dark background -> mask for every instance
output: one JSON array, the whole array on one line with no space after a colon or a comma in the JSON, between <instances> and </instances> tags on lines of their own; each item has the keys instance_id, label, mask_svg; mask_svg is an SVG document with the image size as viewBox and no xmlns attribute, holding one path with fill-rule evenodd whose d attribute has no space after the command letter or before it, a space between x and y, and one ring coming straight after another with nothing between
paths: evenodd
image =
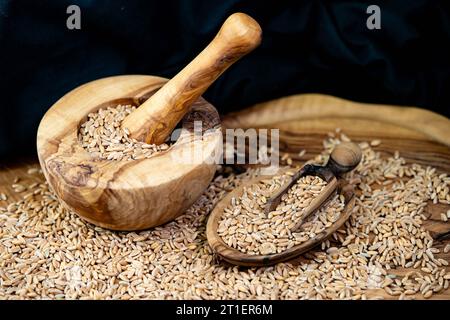
<instances>
[{"instance_id":1,"label":"dark background","mask_svg":"<svg viewBox=\"0 0 450 320\"><path fill-rule=\"evenodd\" d=\"M374 1L242 1L236 0L210 1L128 1L74 0L42 1L0 0L0 86L1 90L0 115L0 157L35 153L35 137L38 124L45 111L64 94L83 83L106 76L125 74L148 74L171 77L192 59L213 37L227 16L236 11L242 11L254 17L263 27L262 45L223 74L204 96L223 113L240 109L255 103L297 93L325 93L357 101L379 103L421 106L449 116L450 92L450 11L444 5L445 1L422 0ZM66 7L75 3L81 7L81 30L67 30L66 25ZM367 6L375 3L381 7L381 30L370 30L366 28Z\"/></svg>"}]
</instances>

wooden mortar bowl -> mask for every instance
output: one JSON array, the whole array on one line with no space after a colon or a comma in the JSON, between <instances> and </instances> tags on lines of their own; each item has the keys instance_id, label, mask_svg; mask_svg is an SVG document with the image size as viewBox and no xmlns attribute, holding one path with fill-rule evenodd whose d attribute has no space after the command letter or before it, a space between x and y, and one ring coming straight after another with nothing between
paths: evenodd
<instances>
[{"instance_id":1,"label":"wooden mortar bowl","mask_svg":"<svg viewBox=\"0 0 450 320\"><path fill-rule=\"evenodd\" d=\"M49 109L40 123L37 136L37 147L40 164L46 178L54 192L65 205L86 220L98 226L116 230L139 230L159 225L172 220L183 213L202 193L212 179L217 165L207 159L215 156L215 152L222 142L222 136L219 116L215 108L202 98L197 100L182 121L183 132L174 144L167 150L155 154L152 158L130 161L114 161L95 158L82 147L78 138L79 127L86 119L88 114L103 108L120 104L130 104L138 106L166 83L167 79L153 76L132 75L105 78L88 83L66 94ZM200 146L204 158L194 163L180 163L176 157L192 151L194 146ZM203 130L209 130L202 138L194 137L193 124L194 120L201 120Z\"/></svg>"},{"instance_id":2,"label":"wooden mortar bowl","mask_svg":"<svg viewBox=\"0 0 450 320\"><path fill-rule=\"evenodd\" d=\"M120 230L140 230L165 223L181 215L206 189L215 172L217 157L222 155L222 135L218 113L215 108L201 97L207 88L229 67L260 44L262 31L258 23L245 13L235 13L228 17L211 43L181 71L169 81L160 77L136 75L112 77L91 82L75 89L56 102L45 115L40 124L37 137L37 148L40 163L49 185L64 204L87 221L105 228ZM96 158L82 147L78 137L79 128L89 114L103 108L119 104L131 104L139 107L128 115L121 124L122 129L128 129L131 138L151 144L160 144L166 140L180 122L183 129L178 139L170 148L147 159L128 161L103 160ZM201 121L202 134L194 134L194 121Z\"/></svg>"}]
</instances>

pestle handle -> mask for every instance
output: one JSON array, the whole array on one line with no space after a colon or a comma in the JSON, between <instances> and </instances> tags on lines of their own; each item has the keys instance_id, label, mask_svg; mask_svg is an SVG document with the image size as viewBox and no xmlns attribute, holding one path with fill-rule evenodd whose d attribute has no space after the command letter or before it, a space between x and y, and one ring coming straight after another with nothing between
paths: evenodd
<instances>
[{"instance_id":1,"label":"pestle handle","mask_svg":"<svg viewBox=\"0 0 450 320\"><path fill-rule=\"evenodd\" d=\"M125 118L122 127L128 129L132 138L152 144L160 144L164 142L192 105L221 74L236 61L254 49L260 44L262 31L258 23L251 17L243 13L233 13L224 23L216 36L208 46L192 61L181 71L132 113Z\"/></svg>"}]
</instances>

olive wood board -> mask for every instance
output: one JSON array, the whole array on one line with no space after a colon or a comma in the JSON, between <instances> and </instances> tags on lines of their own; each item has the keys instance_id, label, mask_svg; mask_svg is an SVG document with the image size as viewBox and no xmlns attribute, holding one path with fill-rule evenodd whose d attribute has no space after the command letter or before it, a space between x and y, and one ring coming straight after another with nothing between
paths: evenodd
<instances>
[{"instance_id":1,"label":"olive wood board","mask_svg":"<svg viewBox=\"0 0 450 320\"><path fill-rule=\"evenodd\" d=\"M244 110L224 116L221 123L224 128L278 128L280 136L280 154L288 153L297 165L301 165L323 151L322 141L326 138L329 132L334 132L337 127L355 142L381 140L381 144L373 148L384 156L392 156L397 150L407 163L418 163L422 165L435 167L441 173L450 173L450 120L443 116L421 108L399 106L381 105L354 102L339 98L320 94L299 94L258 104ZM450 209L450 205L440 204L434 204L430 202L423 212L429 218L423 224L435 239L435 246L441 250L437 256L450 262L450 253L444 254L442 251L445 245L450 243L450 220L446 222L441 221L440 214ZM367 292L367 297L382 296L386 299L398 299L398 296L391 296L381 289L372 289ZM438 294L434 294L432 299L450 299L450 288ZM389 272L401 275L414 269L402 268L395 268ZM299 258L290 262L295 263L301 262L303 258ZM298 154L303 150L307 151L300 158ZM416 295L416 299L421 299L422 295Z\"/></svg>"}]
</instances>

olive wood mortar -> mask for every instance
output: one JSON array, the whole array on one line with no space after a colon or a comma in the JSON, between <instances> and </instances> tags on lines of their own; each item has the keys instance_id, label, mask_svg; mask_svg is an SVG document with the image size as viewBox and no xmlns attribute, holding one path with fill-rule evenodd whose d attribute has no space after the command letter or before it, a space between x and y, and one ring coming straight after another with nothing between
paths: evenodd
<instances>
[{"instance_id":1,"label":"olive wood mortar","mask_svg":"<svg viewBox=\"0 0 450 320\"><path fill-rule=\"evenodd\" d=\"M38 129L37 146L39 161L45 176L51 188L65 205L86 220L101 227L117 230L139 230L162 224L172 220L183 213L204 191L213 177L217 165L213 160L221 150L222 136L219 116L215 108L200 96L229 66L260 44L261 30L257 22L245 14L235 13L226 20L215 38L196 58L171 80L153 76L134 75L111 77L90 82L75 89L64 96L53 105L44 116ZM88 114L117 104L129 104L139 107L124 119L122 126L130 131L130 136L139 140L157 144L164 142L180 121L183 130L174 144L167 150L156 153L149 158L131 161L104 160L93 156L81 146L78 137L79 127L87 118ZM195 135L193 128L194 121L202 121L203 136ZM191 153L201 151L201 157L192 161L179 161Z\"/></svg>"},{"instance_id":2,"label":"olive wood mortar","mask_svg":"<svg viewBox=\"0 0 450 320\"><path fill-rule=\"evenodd\" d=\"M265 213L275 210L282 197L299 178L308 175L318 176L325 180L327 184L324 189L305 209L305 213L302 219L296 222L293 232L301 226L307 217L327 203L331 197L336 192L344 197L344 208L339 217L331 226L325 229L314 237L300 244L294 246L279 253L263 255L253 255L242 252L226 244L217 232L221 216L225 208L229 206L233 197L237 198L243 195L244 189L263 180L272 177L264 175L259 176L243 183L220 201L213 210L208 219L206 232L209 245L220 257L229 263L242 266L267 266L293 259L324 241L345 223L351 215L355 202L354 188L343 179L342 175L352 170L360 163L362 155L361 151L355 143L340 143L332 152L326 166L320 166L308 164L292 175L291 179L281 187L268 201L264 209ZM292 172L292 168L281 168L276 175Z\"/></svg>"}]
</instances>

